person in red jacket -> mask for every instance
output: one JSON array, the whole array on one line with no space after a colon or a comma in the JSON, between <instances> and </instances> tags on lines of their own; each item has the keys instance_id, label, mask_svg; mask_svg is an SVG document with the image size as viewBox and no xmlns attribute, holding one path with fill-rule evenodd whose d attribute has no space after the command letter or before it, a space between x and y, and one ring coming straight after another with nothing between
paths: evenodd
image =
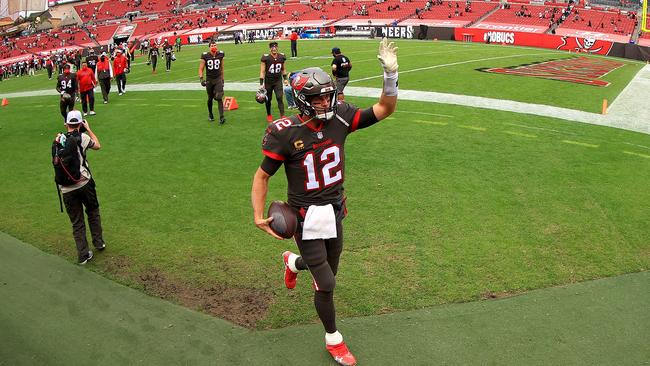
<instances>
[{"instance_id":1,"label":"person in red jacket","mask_svg":"<svg viewBox=\"0 0 650 366\"><path fill-rule=\"evenodd\" d=\"M297 30L293 30L291 33L289 38L291 42L291 52L292 56L290 57L294 58L298 56L297 49L297 41L299 37L297 32L295 31Z\"/></svg>"},{"instance_id":2,"label":"person in red jacket","mask_svg":"<svg viewBox=\"0 0 650 366\"><path fill-rule=\"evenodd\" d=\"M93 71L85 62L77 73L77 77L79 85L80 96L82 105L82 109L84 113L84 116L89 115L95 115L94 108L94 87L98 84ZM88 103L90 108L90 111L88 111Z\"/></svg>"},{"instance_id":3,"label":"person in red jacket","mask_svg":"<svg viewBox=\"0 0 650 366\"><path fill-rule=\"evenodd\" d=\"M125 93L126 79L126 74L128 71L128 62L126 58L122 53L119 47L116 51L116 55L113 61L113 68L116 81L118 89L119 95L123 95Z\"/></svg>"},{"instance_id":4,"label":"person in red jacket","mask_svg":"<svg viewBox=\"0 0 650 366\"><path fill-rule=\"evenodd\" d=\"M96 64L96 74L95 76L98 81L100 85L103 98L105 104L109 103L108 96L110 92L111 84L111 80L113 77L113 70L108 56L103 52L99 58Z\"/></svg>"},{"instance_id":5,"label":"person in red jacket","mask_svg":"<svg viewBox=\"0 0 650 366\"><path fill-rule=\"evenodd\" d=\"M53 60L49 57L47 57L46 60L45 66L47 70L48 76L48 80L51 80L52 78L53 71L55 67Z\"/></svg>"}]
</instances>

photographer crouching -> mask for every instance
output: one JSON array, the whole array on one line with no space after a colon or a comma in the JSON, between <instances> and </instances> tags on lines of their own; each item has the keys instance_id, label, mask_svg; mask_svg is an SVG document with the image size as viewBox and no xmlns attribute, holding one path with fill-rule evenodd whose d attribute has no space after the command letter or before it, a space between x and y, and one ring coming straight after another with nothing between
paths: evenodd
<instances>
[{"instance_id":1,"label":"photographer crouching","mask_svg":"<svg viewBox=\"0 0 650 366\"><path fill-rule=\"evenodd\" d=\"M55 180L62 195L67 213L71 221L78 254L78 263L84 266L93 256L93 252L89 248L86 232L84 213L85 208L94 247L100 251L106 249L102 234L102 228L95 184L90 171L86 157L87 149L99 150L101 145L97 137L90 128L87 121L83 120L81 112L77 110L68 111L65 125L68 132L58 134L52 146L53 163L55 172Z\"/></svg>"}]
</instances>

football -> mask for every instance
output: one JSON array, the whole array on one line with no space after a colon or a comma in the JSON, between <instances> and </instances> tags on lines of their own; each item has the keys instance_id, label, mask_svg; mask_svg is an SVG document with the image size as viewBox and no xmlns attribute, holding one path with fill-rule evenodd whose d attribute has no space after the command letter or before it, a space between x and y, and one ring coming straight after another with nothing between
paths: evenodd
<instances>
[{"instance_id":1,"label":"football","mask_svg":"<svg viewBox=\"0 0 650 366\"><path fill-rule=\"evenodd\" d=\"M273 219L270 223L270 227L277 235L286 239L293 237L297 229L298 224L295 210L286 203L282 201L273 201L270 205L268 211L268 217L273 217Z\"/></svg>"}]
</instances>

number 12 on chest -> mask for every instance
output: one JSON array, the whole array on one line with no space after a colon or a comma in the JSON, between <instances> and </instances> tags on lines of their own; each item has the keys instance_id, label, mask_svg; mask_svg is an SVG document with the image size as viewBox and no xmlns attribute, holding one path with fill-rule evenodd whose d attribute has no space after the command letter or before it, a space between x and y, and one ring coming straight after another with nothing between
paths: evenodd
<instances>
[{"instance_id":1,"label":"number 12 on chest","mask_svg":"<svg viewBox=\"0 0 650 366\"><path fill-rule=\"evenodd\" d=\"M318 158L320 165L322 165L320 172L315 171L317 168L315 162L314 152L310 152L305 155L303 162L303 166L305 169L307 179L305 183L305 187L307 191L322 189L334 184L342 180L343 176L342 170L340 166L341 162L341 159L339 146L334 145L325 149Z\"/></svg>"}]
</instances>

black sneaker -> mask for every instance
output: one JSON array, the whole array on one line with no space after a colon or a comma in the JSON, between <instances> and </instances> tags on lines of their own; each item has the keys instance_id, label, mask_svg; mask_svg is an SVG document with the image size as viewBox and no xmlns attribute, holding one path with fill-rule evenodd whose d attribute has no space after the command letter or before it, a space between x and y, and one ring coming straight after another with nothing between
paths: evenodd
<instances>
[{"instance_id":1,"label":"black sneaker","mask_svg":"<svg viewBox=\"0 0 650 366\"><path fill-rule=\"evenodd\" d=\"M80 257L78 263L80 265L84 265L88 263L93 257L93 253L90 249L87 254Z\"/></svg>"},{"instance_id":2,"label":"black sneaker","mask_svg":"<svg viewBox=\"0 0 650 366\"><path fill-rule=\"evenodd\" d=\"M225 117L220 117L220 121L219 124L221 125L225 124L226 120Z\"/></svg>"},{"instance_id":3,"label":"black sneaker","mask_svg":"<svg viewBox=\"0 0 650 366\"><path fill-rule=\"evenodd\" d=\"M210 115L209 116L208 120L211 122L215 121L214 120L214 116Z\"/></svg>"},{"instance_id":4,"label":"black sneaker","mask_svg":"<svg viewBox=\"0 0 650 366\"><path fill-rule=\"evenodd\" d=\"M99 251L101 251L105 250L106 246L104 242L101 246L102 247L97 247L95 248Z\"/></svg>"}]
</instances>

